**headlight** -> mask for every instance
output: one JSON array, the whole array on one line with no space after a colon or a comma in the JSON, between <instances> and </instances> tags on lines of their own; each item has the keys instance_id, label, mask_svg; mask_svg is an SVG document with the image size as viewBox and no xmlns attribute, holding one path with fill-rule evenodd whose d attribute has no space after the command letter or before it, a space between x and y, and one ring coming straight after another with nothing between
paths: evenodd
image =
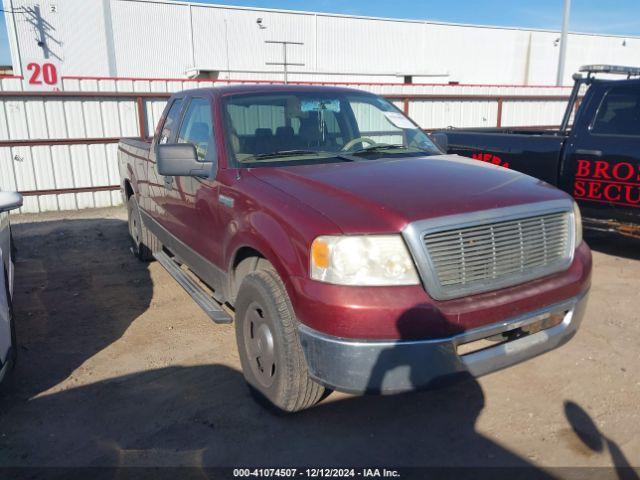
<instances>
[{"instance_id":1,"label":"headlight","mask_svg":"<svg viewBox=\"0 0 640 480\"><path fill-rule=\"evenodd\" d=\"M580 210L578 204L574 200L573 207L573 214L575 225L575 246L578 247L582 242L583 238L582 219Z\"/></svg>"},{"instance_id":2,"label":"headlight","mask_svg":"<svg viewBox=\"0 0 640 480\"><path fill-rule=\"evenodd\" d=\"M398 285L414 285L419 283L419 279L411 257L403 240L400 235L372 235L370 236L321 236L315 239L311 247L311 278L320 281L335 284L369 286Z\"/></svg>"}]
</instances>

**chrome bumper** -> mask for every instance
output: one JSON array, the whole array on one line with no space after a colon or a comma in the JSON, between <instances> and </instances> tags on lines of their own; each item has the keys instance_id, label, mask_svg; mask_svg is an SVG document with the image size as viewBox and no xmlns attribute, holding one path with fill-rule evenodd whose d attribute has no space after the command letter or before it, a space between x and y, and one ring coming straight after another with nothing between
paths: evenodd
<instances>
[{"instance_id":1,"label":"chrome bumper","mask_svg":"<svg viewBox=\"0 0 640 480\"><path fill-rule=\"evenodd\" d=\"M541 309L516 318L478 328L447 338L413 341L378 341L356 340L328 336L303 325L299 325L299 335L310 373L315 380L332 389L352 393L398 393L427 387L436 380L465 373L477 377L515 364L561 346L573 337L582 321L587 303L588 293L567 301ZM529 325L539 320L542 315L559 311L566 312L562 321L556 326L465 355L459 355L456 350L459 345L486 338Z\"/></svg>"}]
</instances>

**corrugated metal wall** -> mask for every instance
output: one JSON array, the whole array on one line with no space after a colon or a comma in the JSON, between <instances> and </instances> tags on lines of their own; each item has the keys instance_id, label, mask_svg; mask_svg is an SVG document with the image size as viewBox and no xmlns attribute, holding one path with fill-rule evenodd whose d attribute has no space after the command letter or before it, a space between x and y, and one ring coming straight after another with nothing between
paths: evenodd
<instances>
[{"instance_id":1,"label":"corrugated metal wall","mask_svg":"<svg viewBox=\"0 0 640 480\"><path fill-rule=\"evenodd\" d=\"M94 96L62 97L3 96L1 92L21 92L22 80L18 78L0 78L0 141L12 141L10 146L0 146L0 189L21 191L104 188L108 190L26 196L22 212L34 212L110 206L120 203L119 192L107 188L119 184L115 142L117 138L139 136L137 98L98 98ZM479 87L428 85L402 85L362 84L354 87L385 95L395 95L394 102L401 109L405 107L403 96L430 95L461 96L442 100L416 99L407 102L410 116L425 129L453 126L495 126L497 122L497 99L475 99L479 96L524 96L545 96L553 99L520 100L514 99L502 101L502 125L558 125L566 103L557 96L569 94L569 88ZM212 83L181 80L155 80L67 78L63 81L64 93L111 92L146 95L207 86ZM146 132L153 132L166 100L151 96L141 98L146 119ZM64 144L66 140L87 139L84 143Z\"/></svg>"}]
</instances>

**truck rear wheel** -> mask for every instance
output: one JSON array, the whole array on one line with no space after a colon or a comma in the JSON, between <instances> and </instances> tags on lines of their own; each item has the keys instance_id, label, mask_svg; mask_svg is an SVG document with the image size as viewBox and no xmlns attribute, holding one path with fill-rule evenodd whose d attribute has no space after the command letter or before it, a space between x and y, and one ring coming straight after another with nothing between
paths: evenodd
<instances>
[{"instance_id":1,"label":"truck rear wheel","mask_svg":"<svg viewBox=\"0 0 640 480\"><path fill-rule=\"evenodd\" d=\"M314 381L309 377L307 365L298 337L295 315L283 284L275 271L269 269L252 272L245 277L240 288L235 306L236 316L236 338L244 376L252 391L259 399L265 399L280 410L287 412L295 412L311 407L321 399L325 391L324 387Z\"/></svg>"},{"instance_id":2,"label":"truck rear wheel","mask_svg":"<svg viewBox=\"0 0 640 480\"><path fill-rule=\"evenodd\" d=\"M138 205L134 195L131 195L127 201L128 219L129 232L132 243L132 250L135 256L142 261L146 262L154 260L153 252L159 250L161 246L155 237L143 224Z\"/></svg>"}]
</instances>

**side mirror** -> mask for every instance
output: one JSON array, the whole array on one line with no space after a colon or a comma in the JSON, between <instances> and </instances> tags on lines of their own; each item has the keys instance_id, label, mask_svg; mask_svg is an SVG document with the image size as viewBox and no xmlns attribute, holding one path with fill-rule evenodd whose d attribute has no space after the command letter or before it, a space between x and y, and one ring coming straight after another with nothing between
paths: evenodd
<instances>
[{"instance_id":1,"label":"side mirror","mask_svg":"<svg viewBox=\"0 0 640 480\"><path fill-rule=\"evenodd\" d=\"M6 212L21 207L23 204L23 198L21 194L16 192L8 192L2 191L0 194L0 212Z\"/></svg>"},{"instance_id":2,"label":"side mirror","mask_svg":"<svg viewBox=\"0 0 640 480\"><path fill-rule=\"evenodd\" d=\"M163 144L157 146L157 153L156 157L158 173L164 176L189 176L210 177L213 172L214 163L210 162L205 162L198 160L196 149L194 145L189 143L181 143L179 144Z\"/></svg>"},{"instance_id":3,"label":"side mirror","mask_svg":"<svg viewBox=\"0 0 640 480\"><path fill-rule=\"evenodd\" d=\"M435 144L445 153L449 152L448 151L448 138L446 133L436 132L438 133L432 133L431 132L430 137Z\"/></svg>"}]
</instances>

